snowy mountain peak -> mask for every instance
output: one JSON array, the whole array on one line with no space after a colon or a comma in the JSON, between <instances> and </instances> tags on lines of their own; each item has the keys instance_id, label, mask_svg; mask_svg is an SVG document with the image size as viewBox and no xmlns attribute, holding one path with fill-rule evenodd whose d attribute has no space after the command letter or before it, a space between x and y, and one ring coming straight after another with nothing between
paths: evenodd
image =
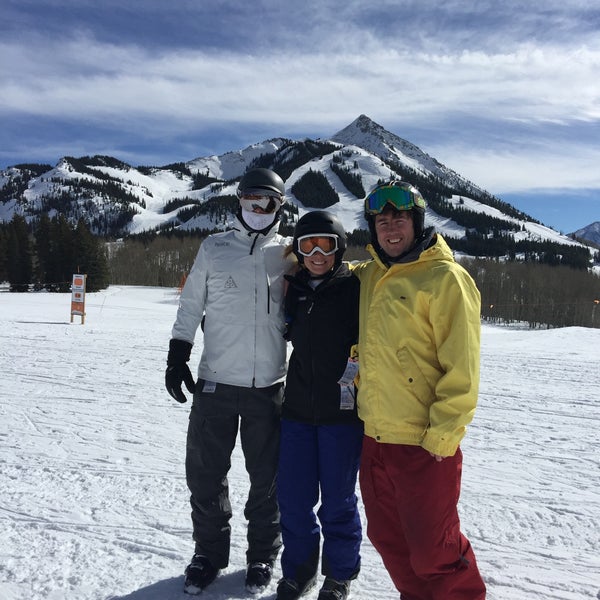
<instances>
[{"instance_id":1,"label":"snowy mountain peak","mask_svg":"<svg viewBox=\"0 0 600 600\"><path fill-rule=\"evenodd\" d=\"M474 184L442 164L412 143L390 132L363 114L330 138L294 140L282 137L276 137L219 155L212 155L158 167L131 166L111 156L63 157L56 166L24 164L0 172L0 222L8 222L18 213L33 224L44 213L51 217L61 214L74 223L83 218L95 234L115 236L170 229L211 231L226 228L233 216L237 181L250 167L261 166L272 168L284 178L289 201L284 210L288 228L305 211L314 208L328 208L339 218L347 231L366 230L361 201L367 191L380 180L395 176L416 184L428 201L427 221L452 241L456 251L497 256L501 245L503 253L522 251L527 244L542 244L546 241L562 245L581 246L578 242L542 225ZM585 247L572 261L586 262ZM564 247L555 252L566 257Z\"/></svg>"},{"instance_id":2,"label":"snowy mountain peak","mask_svg":"<svg viewBox=\"0 0 600 600\"><path fill-rule=\"evenodd\" d=\"M290 141L283 138L275 138L252 144L243 149L235 151L231 151L219 156L215 155L207 157L200 157L187 162L186 165L192 172L205 173L218 179L227 180L235 179L241 177L252 163L262 155L275 153Z\"/></svg>"},{"instance_id":3,"label":"snowy mountain peak","mask_svg":"<svg viewBox=\"0 0 600 600\"><path fill-rule=\"evenodd\" d=\"M403 164L423 175L431 175L451 182L458 187L474 189L480 193L484 190L475 186L470 182L442 164L412 143L390 132L367 116L362 114L349 125L334 135L330 140L345 145L352 145L360 147L375 155L380 157L384 160Z\"/></svg>"},{"instance_id":4,"label":"snowy mountain peak","mask_svg":"<svg viewBox=\"0 0 600 600\"><path fill-rule=\"evenodd\" d=\"M572 235L579 239L585 240L597 245L600 246L600 221L597 221L589 225L574 232Z\"/></svg>"},{"instance_id":5,"label":"snowy mountain peak","mask_svg":"<svg viewBox=\"0 0 600 600\"><path fill-rule=\"evenodd\" d=\"M365 115L360 115L357 119L332 137L332 141L347 145L353 145L358 146L372 153L383 157L398 158L398 152L401 152L403 156L417 160L423 166L440 167L439 163L411 143L388 131Z\"/></svg>"},{"instance_id":6,"label":"snowy mountain peak","mask_svg":"<svg viewBox=\"0 0 600 600\"><path fill-rule=\"evenodd\" d=\"M331 139L340 143L357 145L369 150L367 146L372 145L373 149L384 144L389 148L397 146L411 147L416 154L425 155L422 151L411 143L388 131L382 126L363 114L361 115L350 124L334 135Z\"/></svg>"}]
</instances>

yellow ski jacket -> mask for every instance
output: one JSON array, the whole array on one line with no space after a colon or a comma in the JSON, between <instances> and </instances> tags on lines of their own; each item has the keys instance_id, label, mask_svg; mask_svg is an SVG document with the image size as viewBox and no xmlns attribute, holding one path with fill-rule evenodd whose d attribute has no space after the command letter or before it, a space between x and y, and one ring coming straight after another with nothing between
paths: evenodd
<instances>
[{"instance_id":1,"label":"yellow ski jacket","mask_svg":"<svg viewBox=\"0 0 600 600\"><path fill-rule=\"evenodd\" d=\"M358 401L358 412L365 425L365 434L382 443L418 445L435 454L442 456L453 456L474 414L478 395L480 348L480 294L472 278L455 260L445 240L438 234L435 243L424 251L412 262L395 263L388 267L380 259L371 245L367 247L374 259L357 265L352 271L361 281L358 355L360 367Z\"/></svg>"}]
</instances>

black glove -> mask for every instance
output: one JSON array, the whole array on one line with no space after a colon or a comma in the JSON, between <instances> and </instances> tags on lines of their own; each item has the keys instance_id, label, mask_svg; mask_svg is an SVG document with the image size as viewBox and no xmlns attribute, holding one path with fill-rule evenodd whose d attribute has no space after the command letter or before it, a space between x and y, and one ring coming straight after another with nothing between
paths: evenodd
<instances>
[{"instance_id":1,"label":"black glove","mask_svg":"<svg viewBox=\"0 0 600 600\"><path fill-rule=\"evenodd\" d=\"M165 385L168 392L175 400L181 403L185 403L187 399L182 390L181 386L183 382L190 393L194 393L195 387L195 383L187 363L191 355L192 344L186 341L175 339L170 340L167 362L167 368L165 374Z\"/></svg>"}]
</instances>

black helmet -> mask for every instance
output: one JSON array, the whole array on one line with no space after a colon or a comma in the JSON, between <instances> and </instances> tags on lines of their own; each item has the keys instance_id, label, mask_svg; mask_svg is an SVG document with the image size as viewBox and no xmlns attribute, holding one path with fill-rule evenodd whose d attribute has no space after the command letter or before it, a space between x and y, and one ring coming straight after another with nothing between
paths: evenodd
<instances>
[{"instance_id":1,"label":"black helmet","mask_svg":"<svg viewBox=\"0 0 600 600\"><path fill-rule=\"evenodd\" d=\"M277 193L281 196L280 200L282 204L285 193L285 186L283 181L279 175L271 169L263 168L255 168L245 173L241 179L237 191L238 198L245 194L263 190Z\"/></svg>"},{"instance_id":2,"label":"black helmet","mask_svg":"<svg viewBox=\"0 0 600 600\"><path fill-rule=\"evenodd\" d=\"M294 230L293 243L293 251L301 265L304 261L304 256L299 252L298 243L299 238L310 235L317 236L320 234L335 235L337 239L337 248L335 254L335 269L340 265L347 245L347 239L345 230L341 223L332 213L322 210L314 210L303 215L298 221Z\"/></svg>"},{"instance_id":3,"label":"black helmet","mask_svg":"<svg viewBox=\"0 0 600 600\"><path fill-rule=\"evenodd\" d=\"M255 168L245 173L241 179L236 192L239 202L237 216L244 227L250 231L256 231L256 225L252 226L246 222L243 215L245 209L252 212L259 207L268 213L274 213L274 220L264 229L259 230L264 234L271 229L280 217L281 207L284 202L285 186L280 176L272 170L264 168Z\"/></svg>"},{"instance_id":4,"label":"black helmet","mask_svg":"<svg viewBox=\"0 0 600 600\"><path fill-rule=\"evenodd\" d=\"M415 237L419 238L424 230L425 213L426 203L418 189L409 183L401 181L397 179L393 179L377 185L369 192L365 198L364 207L364 215L369 227L373 241L376 243L376 237L374 227L375 215L380 214L385 209L388 204L398 210L411 210L413 217L413 222Z\"/></svg>"}]
</instances>

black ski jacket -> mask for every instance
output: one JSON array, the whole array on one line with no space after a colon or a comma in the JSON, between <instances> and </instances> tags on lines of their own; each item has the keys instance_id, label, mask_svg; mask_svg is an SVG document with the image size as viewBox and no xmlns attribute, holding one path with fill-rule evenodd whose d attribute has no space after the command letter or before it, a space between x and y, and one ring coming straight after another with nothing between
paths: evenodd
<instances>
[{"instance_id":1,"label":"black ski jacket","mask_svg":"<svg viewBox=\"0 0 600 600\"><path fill-rule=\"evenodd\" d=\"M282 418L313 424L334 424L359 423L355 403L352 409L341 409L341 391L338 382L345 370L352 345L358 341L358 322L359 280L351 274L347 264L343 263L336 272L313 289L309 284L309 273L303 269L295 275L286 275L289 285L286 295L285 306L287 327L286 338L292 343L293 349L289 362L282 413Z\"/></svg>"}]
</instances>

